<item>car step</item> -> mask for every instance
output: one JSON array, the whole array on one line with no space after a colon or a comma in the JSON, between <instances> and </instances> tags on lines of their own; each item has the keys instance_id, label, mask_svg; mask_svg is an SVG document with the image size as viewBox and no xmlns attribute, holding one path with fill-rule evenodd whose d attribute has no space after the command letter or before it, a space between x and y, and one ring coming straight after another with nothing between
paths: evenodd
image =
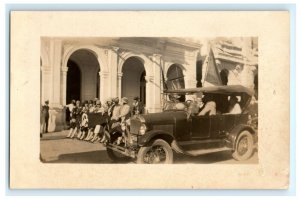
<instances>
[{"instance_id":1,"label":"car step","mask_svg":"<svg viewBox=\"0 0 300 200\"><path fill-rule=\"evenodd\" d=\"M206 154L218 152L232 150L231 148L226 147L223 147L219 148L207 149L193 150L185 151L185 153L192 156L196 156Z\"/></svg>"}]
</instances>

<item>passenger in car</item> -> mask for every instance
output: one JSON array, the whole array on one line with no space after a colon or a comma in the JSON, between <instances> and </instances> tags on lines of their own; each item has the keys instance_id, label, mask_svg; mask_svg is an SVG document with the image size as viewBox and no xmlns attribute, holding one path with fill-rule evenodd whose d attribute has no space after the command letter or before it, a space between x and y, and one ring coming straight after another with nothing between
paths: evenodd
<instances>
[{"instance_id":1,"label":"passenger in car","mask_svg":"<svg viewBox=\"0 0 300 200\"><path fill-rule=\"evenodd\" d=\"M189 114L190 115L195 116L193 115L198 115L199 111L203 108L203 104L204 105L201 98L197 97L195 97L193 102L192 100L187 106L187 110Z\"/></svg>"},{"instance_id":2,"label":"passenger in car","mask_svg":"<svg viewBox=\"0 0 300 200\"><path fill-rule=\"evenodd\" d=\"M200 112L198 115L199 116L203 116L207 114L210 115L216 115L216 103L213 99L212 96L208 95L206 95L203 99L204 103L205 103L204 107Z\"/></svg>"},{"instance_id":3,"label":"passenger in car","mask_svg":"<svg viewBox=\"0 0 300 200\"><path fill-rule=\"evenodd\" d=\"M185 104L181 102L179 102L175 104L175 109L178 110L187 110L187 108Z\"/></svg>"},{"instance_id":4,"label":"passenger in car","mask_svg":"<svg viewBox=\"0 0 300 200\"><path fill-rule=\"evenodd\" d=\"M230 96L229 105L229 110L228 114L240 114L242 111L240 106L238 102L238 98L235 96Z\"/></svg>"}]
</instances>

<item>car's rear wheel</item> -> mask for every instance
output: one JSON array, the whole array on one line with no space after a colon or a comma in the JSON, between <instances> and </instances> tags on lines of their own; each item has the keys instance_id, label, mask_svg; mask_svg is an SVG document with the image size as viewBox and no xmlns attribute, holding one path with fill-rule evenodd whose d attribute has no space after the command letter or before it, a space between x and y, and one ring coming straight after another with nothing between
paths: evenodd
<instances>
[{"instance_id":1,"label":"car's rear wheel","mask_svg":"<svg viewBox=\"0 0 300 200\"><path fill-rule=\"evenodd\" d=\"M239 135L236 141L236 144L235 149L232 155L235 160L241 161L249 159L253 154L254 148L254 143L252 134L248 131L242 131Z\"/></svg>"},{"instance_id":2,"label":"car's rear wheel","mask_svg":"<svg viewBox=\"0 0 300 200\"><path fill-rule=\"evenodd\" d=\"M140 164L169 164L173 163L173 153L172 149L169 144L165 141L161 139L156 139L148 146L142 147L139 149L137 157L137 163Z\"/></svg>"}]
</instances>

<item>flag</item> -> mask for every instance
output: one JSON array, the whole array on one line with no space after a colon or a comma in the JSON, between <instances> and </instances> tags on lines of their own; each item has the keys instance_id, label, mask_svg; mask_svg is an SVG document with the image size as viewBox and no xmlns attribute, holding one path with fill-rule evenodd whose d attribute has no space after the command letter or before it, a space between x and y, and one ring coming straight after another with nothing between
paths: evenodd
<instances>
[{"instance_id":1,"label":"flag","mask_svg":"<svg viewBox=\"0 0 300 200\"><path fill-rule=\"evenodd\" d=\"M222 83L219 72L217 68L217 67L212 49L210 48L209 54L208 55L205 60L203 67L204 73L203 86L211 86L222 85Z\"/></svg>"}]
</instances>

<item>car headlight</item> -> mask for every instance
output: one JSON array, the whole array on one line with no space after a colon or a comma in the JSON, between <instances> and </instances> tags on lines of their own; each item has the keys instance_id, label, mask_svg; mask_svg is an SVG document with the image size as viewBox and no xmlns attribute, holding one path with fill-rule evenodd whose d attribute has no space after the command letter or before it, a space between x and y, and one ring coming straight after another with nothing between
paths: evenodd
<instances>
[{"instance_id":1,"label":"car headlight","mask_svg":"<svg viewBox=\"0 0 300 200\"><path fill-rule=\"evenodd\" d=\"M126 130L126 124L125 123L121 123L121 130L124 131Z\"/></svg>"},{"instance_id":2,"label":"car headlight","mask_svg":"<svg viewBox=\"0 0 300 200\"><path fill-rule=\"evenodd\" d=\"M140 127L139 132L140 135L144 135L147 129L146 125L144 124L143 123Z\"/></svg>"}]
</instances>

